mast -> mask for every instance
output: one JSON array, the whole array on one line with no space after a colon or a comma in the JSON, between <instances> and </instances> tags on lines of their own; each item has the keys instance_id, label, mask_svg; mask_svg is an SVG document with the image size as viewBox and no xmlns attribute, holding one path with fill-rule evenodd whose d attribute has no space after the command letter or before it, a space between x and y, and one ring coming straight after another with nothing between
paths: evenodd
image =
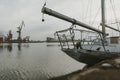
<instances>
[{"instance_id":1,"label":"mast","mask_svg":"<svg viewBox=\"0 0 120 80\"><path fill-rule=\"evenodd\" d=\"M24 25L25 26L24 22L23 20L19 27L17 27L18 29L17 34L18 32L18 39L16 39L20 42L22 40L21 36L21 32Z\"/></svg>"},{"instance_id":2,"label":"mast","mask_svg":"<svg viewBox=\"0 0 120 80\"><path fill-rule=\"evenodd\" d=\"M105 40L106 35L105 26L105 0L101 0L101 11L102 15L101 13L102 19L102 24L101 22L102 26L103 38L103 43Z\"/></svg>"}]
</instances>

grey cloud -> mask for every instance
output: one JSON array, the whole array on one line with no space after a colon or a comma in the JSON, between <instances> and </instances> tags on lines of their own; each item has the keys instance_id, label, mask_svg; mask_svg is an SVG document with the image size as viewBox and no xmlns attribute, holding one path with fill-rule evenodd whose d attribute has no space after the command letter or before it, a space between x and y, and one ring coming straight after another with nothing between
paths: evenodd
<instances>
[{"instance_id":1,"label":"grey cloud","mask_svg":"<svg viewBox=\"0 0 120 80\"><path fill-rule=\"evenodd\" d=\"M46 0L0 0L0 30L4 32L6 32L10 29L14 32L15 36L17 36L16 32L17 28L20 24L22 20L24 20L26 25L26 26L23 30L23 36L28 35L30 35L32 39L44 39L48 36L53 36L53 34L52 33L56 32L55 31L67 28L72 24L69 23L56 18L45 15L45 20L44 24L41 20L42 19L42 15L41 10L43 5L45 1ZM100 8L100 0L47 0L47 7L48 7L56 11L71 17L86 23L92 23L96 14L98 9ZM101 17L100 13L101 13L99 10L99 15L97 15L97 19L96 17L93 27L94 25L97 29L96 25L97 27L101 21L100 17ZM91 12L87 11L88 4L91 2L93 2L91 8L92 6ZM119 2L120 4L120 1L118 0L114 2L118 6L116 7L120 7L118 4ZM117 8L117 13L119 14L119 8ZM109 18L109 14L110 14L108 11L107 15ZM120 16L118 15L117 15L118 18ZM39 38L38 36L39 33ZM116 2L118 1L118 3ZM93 15L94 17L92 17Z\"/></svg>"}]
</instances>

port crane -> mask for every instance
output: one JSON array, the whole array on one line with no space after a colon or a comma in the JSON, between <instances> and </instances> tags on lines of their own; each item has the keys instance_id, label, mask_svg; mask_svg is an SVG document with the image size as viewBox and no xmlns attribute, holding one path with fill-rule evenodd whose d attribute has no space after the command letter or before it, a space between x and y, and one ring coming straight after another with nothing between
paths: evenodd
<instances>
[{"instance_id":1,"label":"port crane","mask_svg":"<svg viewBox=\"0 0 120 80\"><path fill-rule=\"evenodd\" d=\"M19 29L17 31L18 35L18 39L16 40L21 41L22 40L21 35L21 33L23 26L25 27L24 21L23 20L19 27L16 27Z\"/></svg>"}]
</instances>

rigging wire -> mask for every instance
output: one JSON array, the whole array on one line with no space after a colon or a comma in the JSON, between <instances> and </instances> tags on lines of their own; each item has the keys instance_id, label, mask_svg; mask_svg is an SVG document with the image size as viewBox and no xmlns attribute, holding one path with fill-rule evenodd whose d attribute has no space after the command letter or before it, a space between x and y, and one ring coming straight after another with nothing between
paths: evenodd
<instances>
[{"instance_id":1,"label":"rigging wire","mask_svg":"<svg viewBox=\"0 0 120 80\"><path fill-rule=\"evenodd\" d=\"M117 21L117 16L115 10L115 6L113 5L114 3L114 1L110 0L110 1L112 8L115 19L116 23Z\"/></svg>"},{"instance_id":2,"label":"rigging wire","mask_svg":"<svg viewBox=\"0 0 120 80\"><path fill-rule=\"evenodd\" d=\"M97 11L97 12L91 24L92 26L94 24L97 17L99 13L100 9L99 7Z\"/></svg>"},{"instance_id":3,"label":"rigging wire","mask_svg":"<svg viewBox=\"0 0 120 80\"><path fill-rule=\"evenodd\" d=\"M90 1L86 1L88 2L87 5L85 13L85 16L83 17L86 17L88 13L89 9L89 5L91 1L89 0Z\"/></svg>"},{"instance_id":4,"label":"rigging wire","mask_svg":"<svg viewBox=\"0 0 120 80\"><path fill-rule=\"evenodd\" d=\"M90 16L92 13L92 5L93 1L94 0L90 1L90 8L89 6L90 10L89 8L90 12L89 10ZM91 16L90 18L89 23L91 23Z\"/></svg>"},{"instance_id":5,"label":"rigging wire","mask_svg":"<svg viewBox=\"0 0 120 80\"><path fill-rule=\"evenodd\" d=\"M115 10L115 6L112 4L115 4L114 0L113 1L111 0L110 1L112 8L115 20L116 26L118 27L118 31L119 29L120 22L118 22L117 16ZM120 37L120 32L119 35Z\"/></svg>"},{"instance_id":6,"label":"rigging wire","mask_svg":"<svg viewBox=\"0 0 120 80\"><path fill-rule=\"evenodd\" d=\"M84 10L83 15L84 13L83 19L86 20L84 19L89 20L89 24L93 24L93 21L96 21L92 19L94 18L91 16L96 15L96 17L94 19L97 17L97 13L99 12L99 8L97 11L98 12L93 13L95 14L91 13L94 12L96 8L94 5L95 2L96 4L96 0L88 0L86 4L85 3L86 10ZM87 3L87 7L86 5ZM85 9L85 8L84 7L84 9Z\"/></svg>"},{"instance_id":7,"label":"rigging wire","mask_svg":"<svg viewBox=\"0 0 120 80\"><path fill-rule=\"evenodd\" d=\"M86 6L86 10L85 9L83 14L84 14L83 20L85 20L86 19L86 20L90 25L93 25L95 23L95 20L96 20L97 16L99 15L100 8L97 9L96 11L94 12L94 14L92 14L94 9L96 9L96 7L94 6L94 3L96 3L96 0L88 0L86 4L87 4L87 6L85 5ZM95 15L95 17L92 17L93 15ZM87 19L87 18L89 18ZM87 20L88 20L88 21Z\"/></svg>"},{"instance_id":8,"label":"rigging wire","mask_svg":"<svg viewBox=\"0 0 120 80\"><path fill-rule=\"evenodd\" d=\"M82 5L83 9L83 11L81 12L85 12L84 1L83 1L79 4ZM84 19L85 14L82 13L82 20Z\"/></svg>"}]
</instances>

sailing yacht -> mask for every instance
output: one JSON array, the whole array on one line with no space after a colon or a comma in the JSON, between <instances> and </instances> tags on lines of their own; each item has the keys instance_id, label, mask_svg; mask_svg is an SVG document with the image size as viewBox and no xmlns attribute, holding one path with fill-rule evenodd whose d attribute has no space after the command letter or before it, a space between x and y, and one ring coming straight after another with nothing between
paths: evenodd
<instances>
[{"instance_id":1,"label":"sailing yacht","mask_svg":"<svg viewBox=\"0 0 120 80\"><path fill-rule=\"evenodd\" d=\"M72 28L67 29L58 31L56 33L60 42L61 48L63 52L64 52L71 57L80 62L86 63L88 66L92 66L97 63L104 60L109 59L115 58L120 56L120 46L119 42L120 44L119 38L120 40L119 36L115 36L107 38L106 35L107 37L106 31L106 27L116 31L120 32L119 30L111 27L105 24L105 0L101 0L101 4L102 20L101 27L102 25L102 31L95 28L82 22L77 20L73 18L71 18L67 16L57 12L44 6L43 5L42 12L43 14L47 14L54 17L64 20L73 24L73 25L77 25L93 31L100 35L100 39L98 40L101 40L99 44L98 43L93 45L91 49L91 45L87 44L83 44L79 43L79 45L76 43L78 42L75 43L74 37L71 37L71 42L72 42L74 47L72 48L69 47L67 38L65 37L67 36L64 36L66 40L68 47L63 48L62 44L61 37L60 39L59 33L72 30L73 31L75 30ZM78 46L79 46L80 46L80 47L79 49ZM83 47L81 48L81 45ZM88 30L87 32L89 32Z\"/></svg>"}]
</instances>

